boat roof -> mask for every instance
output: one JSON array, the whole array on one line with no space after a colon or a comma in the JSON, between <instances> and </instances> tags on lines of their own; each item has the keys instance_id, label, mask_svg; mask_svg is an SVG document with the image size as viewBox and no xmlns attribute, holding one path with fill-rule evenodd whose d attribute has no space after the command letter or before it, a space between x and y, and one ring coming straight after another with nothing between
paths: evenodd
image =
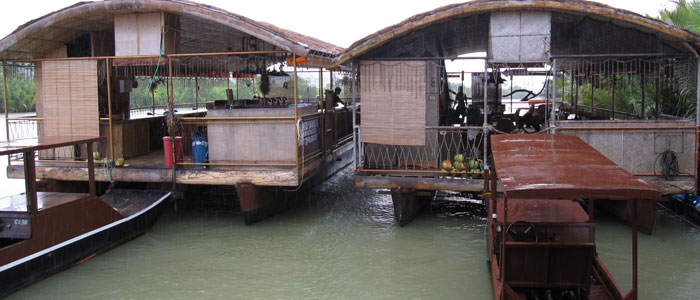
<instances>
[{"instance_id":1,"label":"boat roof","mask_svg":"<svg viewBox=\"0 0 700 300\"><path fill-rule=\"evenodd\" d=\"M662 40L664 44L673 44L683 51L687 51L686 43L696 51L700 50L700 36L691 32L633 12L592 1L574 0L474 0L468 2L446 5L427 12L415 15L401 22L378 31L357 41L347 48L334 61L339 65L344 64L353 59L360 58L392 41L401 39L414 40L410 35L431 26L444 27L445 22L454 19L488 13L524 10L535 11L552 11L575 15L597 20L603 23L609 23L622 28L628 28L654 36ZM430 32L430 39L437 38L438 34ZM427 42L418 38L414 43L423 44ZM620 41L613 38L605 41L616 42ZM471 40L479 36L474 35Z\"/></svg>"},{"instance_id":2,"label":"boat roof","mask_svg":"<svg viewBox=\"0 0 700 300\"><path fill-rule=\"evenodd\" d=\"M35 151L73 145L100 141L104 139L104 137L94 136L43 136L43 137L20 139L0 142L0 155L5 155Z\"/></svg>"},{"instance_id":3,"label":"boat roof","mask_svg":"<svg viewBox=\"0 0 700 300\"><path fill-rule=\"evenodd\" d=\"M491 136L493 157L496 173L502 185L504 195L509 198L538 199L574 199L578 198L623 200L640 199L657 199L662 195L658 190L627 172L575 135L550 134L503 134Z\"/></svg>"},{"instance_id":4,"label":"boat roof","mask_svg":"<svg viewBox=\"0 0 700 300\"><path fill-rule=\"evenodd\" d=\"M166 12L182 16L181 26L187 27L187 32L181 34L183 53L221 52L221 49L209 49L222 43L221 36L216 35L210 31L221 31L232 36L238 36L238 31L250 35L287 51L306 57L310 55L329 62L344 49L343 48L321 40L263 22L253 20L216 7L185 0L111 0L107 1L80 2L23 24L10 34L0 40L0 60L11 59L25 59L40 58L60 44L65 44L87 32L113 29L113 15L131 13ZM212 28L217 24L224 28Z\"/></svg>"}]
</instances>

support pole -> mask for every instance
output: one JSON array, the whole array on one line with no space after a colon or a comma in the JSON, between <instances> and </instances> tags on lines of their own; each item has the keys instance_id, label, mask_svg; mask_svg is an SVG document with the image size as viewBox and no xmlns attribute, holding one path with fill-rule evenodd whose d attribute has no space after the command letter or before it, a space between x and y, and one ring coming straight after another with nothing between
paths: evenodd
<instances>
[{"instance_id":1,"label":"support pole","mask_svg":"<svg viewBox=\"0 0 700 300\"><path fill-rule=\"evenodd\" d=\"M483 127L484 145L483 156L483 160L484 170L488 170L489 165L488 162L488 139L489 133L488 124L488 94L487 96L488 90L488 60L484 60L484 85L483 90L484 88L483 110L484 118Z\"/></svg>"},{"instance_id":2,"label":"support pole","mask_svg":"<svg viewBox=\"0 0 700 300\"><path fill-rule=\"evenodd\" d=\"M175 130L174 126L176 126L174 118L174 103L173 78L172 61L172 57L168 56L168 67L169 87L169 91L168 108L169 112L167 117L168 119L168 127L169 135L171 139L172 163L172 187L173 195L176 195L176 179L177 155L176 143Z\"/></svg>"},{"instance_id":3,"label":"support pole","mask_svg":"<svg viewBox=\"0 0 700 300\"><path fill-rule=\"evenodd\" d=\"M115 158L114 156L115 152L113 134L113 122L112 111L111 88L111 67L110 58L105 58L106 66L106 73L107 87L107 91L109 126L109 139L110 158L113 162ZM92 153L88 153L88 155L92 155Z\"/></svg>"},{"instance_id":4,"label":"support pole","mask_svg":"<svg viewBox=\"0 0 700 300\"><path fill-rule=\"evenodd\" d=\"M24 161L24 171L25 179L26 197L27 211L31 213L31 215L36 215L38 211L36 183L35 156L35 151L28 151L23 153Z\"/></svg>"},{"instance_id":5,"label":"support pole","mask_svg":"<svg viewBox=\"0 0 700 300\"><path fill-rule=\"evenodd\" d=\"M7 92L6 71L6 61L3 61L2 69L3 75L2 79L3 81L3 96L4 108L4 112L6 127L6 140L9 141L10 139L9 128L9 124L8 99ZM8 166L11 164L11 160L9 154L8 157Z\"/></svg>"},{"instance_id":6,"label":"support pole","mask_svg":"<svg viewBox=\"0 0 700 300\"><path fill-rule=\"evenodd\" d=\"M611 100L612 104L612 118L614 121L615 117L615 93L616 87L617 75L615 74L613 74L612 92L612 96Z\"/></svg>"},{"instance_id":7,"label":"support pole","mask_svg":"<svg viewBox=\"0 0 700 300\"><path fill-rule=\"evenodd\" d=\"M592 65L591 65L589 74L591 83L591 102L590 106L591 110L591 115L595 114L594 113L594 102L595 80L592 73L593 69Z\"/></svg>"},{"instance_id":8,"label":"support pole","mask_svg":"<svg viewBox=\"0 0 700 300\"><path fill-rule=\"evenodd\" d=\"M356 146L358 137L355 135L356 117L356 90L357 86L356 83L358 71L356 70L357 66L354 62L351 62L352 80L352 117L353 139L353 149L352 147L353 155L353 168L356 168L358 159L357 156Z\"/></svg>"},{"instance_id":9,"label":"support pole","mask_svg":"<svg viewBox=\"0 0 700 300\"><path fill-rule=\"evenodd\" d=\"M155 98L155 91L154 89L150 91L151 97L151 102L152 112L155 116L156 111Z\"/></svg>"},{"instance_id":10,"label":"support pole","mask_svg":"<svg viewBox=\"0 0 700 300\"><path fill-rule=\"evenodd\" d=\"M7 91L6 72L6 61L3 61L2 72L3 70L3 87L4 111L6 127L6 140L8 141L10 140L9 129L9 122L8 101Z\"/></svg>"},{"instance_id":11,"label":"support pole","mask_svg":"<svg viewBox=\"0 0 700 300\"><path fill-rule=\"evenodd\" d=\"M631 201L633 225L632 230L633 230L632 237L632 249L633 253L632 262L633 273L632 286L632 299L638 300L638 240L638 236L637 203L637 199L627 200Z\"/></svg>"},{"instance_id":12,"label":"support pole","mask_svg":"<svg viewBox=\"0 0 700 300\"><path fill-rule=\"evenodd\" d=\"M93 153L93 142L88 142L86 145L87 153L88 171L89 191L92 196L96 196L95 180L94 165L94 161L92 153Z\"/></svg>"},{"instance_id":13,"label":"support pole","mask_svg":"<svg viewBox=\"0 0 700 300\"><path fill-rule=\"evenodd\" d=\"M645 112L645 82L646 84L645 75L645 69L643 68L643 64L644 63L640 62L640 70L641 68L640 76L641 96L641 110L640 115L641 119L646 119Z\"/></svg>"},{"instance_id":14,"label":"support pole","mask_svg":"<svg viewBox=\"0 0 700 300\"><path fill-rule=\"evenodd\" d=\"M696 140L695 145L696 149L696 156L694 169L695 171L695 187L696 193L698 190L698 183L699 179L698 168L698 158L700 155L700 140L698 139L698 135L700 132L700 56L696 53L697 76L696 95Z\"/></svg>"},{"instance_id":15,"label":"support pole","mask_svg":"<svg viewBox=\"0 0 700 300\"><path fill-rule=\"evenodd\" d=\"M549 124L552 129L552 133L556 133L556 113L557 91L556 84L557 78L557 59L553 59L553 76L552 99L552 103L550 115L550 124Z\"/></svg>"},{"instance_id":16,"label":"support pole","mask_svg":"<svg viewBox=\"0 0 700 300\"><path fill-rule=\"evenodd\" d=\"M300 133L299 131L300 127L295 125L300 125L298 115L298 85L297 62L297 55L293 53L294 80L294 105L295 127L295 137L296 167L298 174L299 172L303 173L303 170L300 170L299 145L299 137ZM298 183L301 184L301 182Z\"/></svg>"},{"instance_id":17,"label":"support pole","mask_svg":"<svg viewBox=\"0 0 700 300\"><path fill-rule=\"evenodd\" d=\"M319 107L321 108L320 123L319 128L320 128L321 150L324 157L326 153L325 136L325 117L326 113L325 100L325 91L323 88L323 68L320 68L319 91Z\"/></svg>"},{"instance_id":18,"label":"support pole","mask_svg":"<svg viewBox=\"0 0 700 300\"><path fill-rule=\"evenodd\" d=\"M199 90L198 81L198 77L195 77L195 110L199 109L198 108L198 104Z\"/></svg>"},{"instance_id":19,"label":"support pole","mask_svg":"<svg viewBox=\"0 0 700 300\"><path fill-rule=\"evenodd\" d=\"M659 92L660 81L658 77L659 75L660 77L660 70L657 70L658 74L657 73L657 78L655 78L655 119L658 120L660 115L659 108Z\"/></svg>"}]
</instances>

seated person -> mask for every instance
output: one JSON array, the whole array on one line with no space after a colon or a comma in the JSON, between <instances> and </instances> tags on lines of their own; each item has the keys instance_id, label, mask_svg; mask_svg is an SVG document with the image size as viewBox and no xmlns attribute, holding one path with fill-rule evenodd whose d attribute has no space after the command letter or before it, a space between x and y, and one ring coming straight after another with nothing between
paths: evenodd
<instances>
[{"instance_id":1,"label":"seated person","mask_svg":"<svg viewBox=\"0 0 700 300\"><path fill-rule=\"evenodd\" d=\"M341 88L340 87L336 87L334 90L333 99L334 106L337 106L338 102L339 103L343 104L343 106L347 106L346 103L341 100L339 96L341 92Z\"/></svg>"}]
</instances>

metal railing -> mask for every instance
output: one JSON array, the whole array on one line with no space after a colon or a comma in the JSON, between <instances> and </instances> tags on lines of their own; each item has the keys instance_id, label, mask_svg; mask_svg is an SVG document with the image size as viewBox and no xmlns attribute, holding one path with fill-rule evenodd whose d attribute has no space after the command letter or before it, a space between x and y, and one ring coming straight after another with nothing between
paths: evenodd
<instances>
[{"instance_id":1,"label":"metal railing","mask_svg":"<svg viewBox=\"0 0 700 300\"><path fill-rule=\"evenodd\" d=\"M389 173L420 174L424 176L441 176L464 177L477 176L481 174L483 151L483 128L479 126L463 127L439 127L425 127L426 137L424 146L405 146L364 143L359 138L356 145L356 169L361 172L376 173ZM361 132L358 126L356 133L361 137Z\"/></svg>"}]
</instances>

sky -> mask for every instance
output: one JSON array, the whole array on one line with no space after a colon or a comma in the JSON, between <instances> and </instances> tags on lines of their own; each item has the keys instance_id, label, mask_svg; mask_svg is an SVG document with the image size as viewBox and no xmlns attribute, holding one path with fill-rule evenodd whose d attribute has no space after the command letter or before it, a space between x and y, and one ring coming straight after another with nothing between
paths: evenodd
<instances>
[{"instance_id":1,"label":"sky","mask_svg":"<svg viewBox=\"0 0 700 300\"><path fill-rule=\"evenodd\" d=\"M416 14L432 10L443 5L462 2L446 0L415 1L397 0L333 0L317 1L261 0L253 1L219 0L199 0L198 2L208 4L259 21L270 23L282 28L305 34L342 47L348 47L354 42L383 28L400 22ZM20 1L4 0L3 8L0 12L0 37L4 38L19 26L29 21L78 2L74 0L24 0ZM599 2L645 15L657 17L660 9L673 7L672 1L666 0L600 0Z\"/></svg>"}]
</instances>

